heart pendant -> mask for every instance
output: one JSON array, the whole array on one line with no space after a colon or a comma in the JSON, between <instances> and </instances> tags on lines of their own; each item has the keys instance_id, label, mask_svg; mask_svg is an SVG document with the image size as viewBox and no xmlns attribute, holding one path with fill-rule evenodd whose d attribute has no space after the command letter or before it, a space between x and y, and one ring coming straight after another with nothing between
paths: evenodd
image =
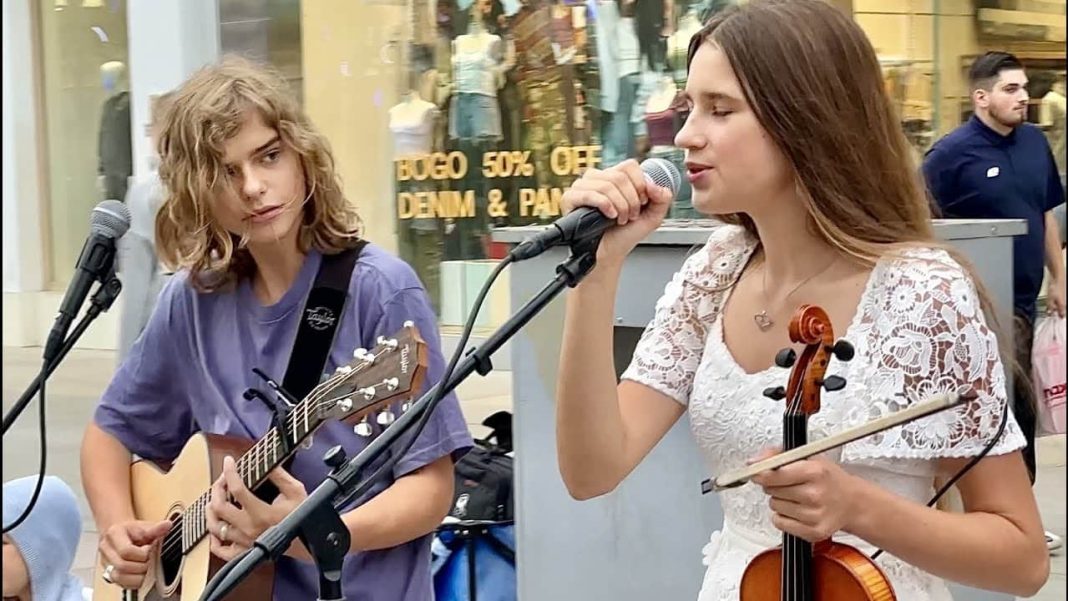
<instances>
[{"instance_id":1,"label":"heart pendant","mask_svg":"<svg viewBox=\"0 0 1068 601\"><path fill-rule=\"evenodd\" d=\"M754 321L761 331L766 331L772 327L774 323L765 310L761 312L753 316Z\"/></svg>"}]
</instances>

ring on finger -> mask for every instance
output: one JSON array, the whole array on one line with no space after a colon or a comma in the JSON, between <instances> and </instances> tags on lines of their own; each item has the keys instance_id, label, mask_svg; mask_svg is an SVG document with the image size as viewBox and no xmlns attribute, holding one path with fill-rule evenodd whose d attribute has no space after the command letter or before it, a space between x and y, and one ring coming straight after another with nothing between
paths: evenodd
<instances>
[{"instance_id":1,"label":"ring on finger","mask_svg":"<svg viewBox=\"0 0 1068 601\"><path fill-rule=\"evenodd\" d=\"M227 539L228 531L230 526L227 522L222 522L219 531L219 539L224 542L228 542L228 537Z\"/></svg>"},{"instance_id":2,"label":"ring on finger","mask_svg":"<svg viewBox=\"0 0 1068 601\"><path fill-rule=\"evenodd\" d=\"M110 584L114 584L114 573L116 569L115 565L109 563L104 569L101 577L106 583Z\"/></svg>"}]
</instances>

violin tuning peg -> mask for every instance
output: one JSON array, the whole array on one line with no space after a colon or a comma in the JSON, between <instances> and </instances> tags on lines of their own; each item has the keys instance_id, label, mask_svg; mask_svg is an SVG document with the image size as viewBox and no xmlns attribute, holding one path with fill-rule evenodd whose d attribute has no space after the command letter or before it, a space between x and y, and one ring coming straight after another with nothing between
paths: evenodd
<instances>
[{"instance_id":1,"label":"violin tuning peg","mask_svg":"<svg viewBox=\"0 0 1068 601\"><path fill-rule=\"evenodd\" d=\"M847 362L853 359L855 355L855 349L852 344L842 338L835 343L831 350L835 357L841 361Z\"/></svg>"},{"instance_id":2,"label":"violin tuning peg","mask_svg":"<svg viewBox=\"0 0 1068 601\"><path fill-rule=\"evenodd\" d=\"M822 385L824 389L830 392L841 390L846 386L847 382L844 378L837 376L829 376L823 380Z\"/></svg>"},{"instance_id":3,"label":"violin tuning peg","mask_svg":"<svg viewBox=\"0 0 1068 601\"><path fill-rule=\"evenodd\" d=\"M781 400L785 398L786 394L785 390L781 385L776 387L771 387L767 388L763 391L763 395L768 398L774 400Z\"/></svg>"},{"instance_id":4,"label":"violin tuning peg","mask_svg":"<svg viewBox=\"0 0 1068 601\"><path fill-rule=\"evenodd\" d=\"M791 348L784 348L777 353L775 357L775 363L778 367L785 368L789 368L793 366L796 361L797 356L795 351Z\"/></svg>"}]
</instances>

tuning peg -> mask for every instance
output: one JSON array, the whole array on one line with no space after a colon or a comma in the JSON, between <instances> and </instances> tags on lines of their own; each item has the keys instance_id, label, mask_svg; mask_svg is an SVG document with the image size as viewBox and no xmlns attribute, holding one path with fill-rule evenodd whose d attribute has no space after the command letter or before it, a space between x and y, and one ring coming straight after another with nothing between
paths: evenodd
<instances>
[{"instance_id":1,"label":"tuning peg","mask_svg":"<svg viewBox=\"0 0 1068 601\"><path fill-rule=\"evenodd\" d=\"M354 350L353 355L354 358L360 358L368 353L367 349L361 347Z\"/></svg>"},{"instance_id":2,"label":"tuning peg","mask_svg":"<svg viewBox=\"0 0 1068 601\"><path fill-rule=\"evenodd\" d=\"M843 389L847 383L846 379L838 376L829 376L823 380L822 385L826 391L833 392Z\"/></svg>"},{"instance_id":3,"label":"tuning peg","mask_svg":"<svg viewBox=\"0 0 1068 601\"><path fill-rule=\"evenodd\" d=\"M376 392L375 387L365 387L365 388L356 389L355 393L363 396L365 400L372 400L376 396Z\"/></svg>"},{"instance_id":4,"label":"tuning peg","mask_svg":"<svg viewBox=\"0 0 1068 601\"><path fill-rule=\"evenodd\" d=\"M356 435L365 438L369 437L373 434L372 428L366 416L354 426L353 430Z\"/></svg>"},{"instance_id":5,"label":"tuning peg","mask_svg":"<svg viewBox=\"0 0 1068 601\"><path fill-rule=\"evenodd\" d=\"M335 373L340 374L346 375L352 372L353 368L348 365L342 365L336 369Z\"/></svg>"},{"instance_id":6,"label":"tuning peg","mask_svg":"<svg viewBox=\"0 0 1068 601\"><path fill-rule=\"evenodd\" d=\"M408 412L412 407L413 403L409 401L405 401L401 406L401 412L404 413Z\"/></svg>"},{"instance_id":7,"label":"tuning peg","mask_svg":"<svg viewBox=\"0 0 1068 601\"><path fill-rule=\"evenodd\" d=\"M407 328L414 327L415 323L411 320L405 320L407 321L403 322L403 327Z\"/></svg>"},{"instance_id":8,"label":"tuning peg","mask_svg":"<svg viewBox=\"0 0 1068 601\"><path fill-rule=\"evenodd\" d=\"M831 350L835 357L841 361L847 362L853 359L855 355L855 349L852 344L842 338L835 343Z\"/></svg>"},{"instance_id":9,"label":"tuning peg","mask_svg":"<svg viewBox=\"0 0 1068 601\"><path fill-rule=\"evenodd\" d=\"M774 400L781 400L785 398L786 394L784 387L780 386L775 387L771 387L767 388L763 391L763 395L768 398Z\"/></svg>"},{"instance_id":10,"label":"tuning peg","mask_svg":"<svg viewBox=\"0 0 1068 601\"><path fill-rule=\"evenodd\" d=\"M396 418L392 411L386 409L378 414L377 423L382 426L389 426L394 422Z\"/></svg>"},{"instance_id":11,"label":"tuning peg","mask_svg":"<svg viewBox=\"0 0 1068 601\"><path fill-rule=\"evenodd\" d=\"M390 351L394 350L398 347L399 343L396 339L388 339L383 336L379 336L377 340L377 344L384 347Z\"/></svg>"},{"instance_id":12,"label":"tuning peg","mask_svg":"<svg viewBox=\"0 0 1068 601\"><path fill-rule=\"evenodd\" d=\"M341 410L341 411L346 413L350 411L353 407L354 403L352 399L347 397L343 399L338 402L338 406Z\"/></svg>"},{"instance_id":13,"label":"tuning peg","mask_svg":"<svg viewBox=\"0 0 1068 601\"><path fill-rule=\"evenodd\" d=\"M395 390L399 387L399 379L395 377L391 378L388 378L382 382L385 387L386 387L387 391L391 392Z\"/></svg>"},{"instance_id":14,"label":"tuning peg","mask_svg":"<svg viewBox=\"0 0 1068 601\"><path fill-rule=\"evenodd\" d=\"M791 348L784 348L777 353L775 357L775 363L778 367L785 368L789 368L793 366L797 357L796 352Z\"/></svg>"}]
</instances>

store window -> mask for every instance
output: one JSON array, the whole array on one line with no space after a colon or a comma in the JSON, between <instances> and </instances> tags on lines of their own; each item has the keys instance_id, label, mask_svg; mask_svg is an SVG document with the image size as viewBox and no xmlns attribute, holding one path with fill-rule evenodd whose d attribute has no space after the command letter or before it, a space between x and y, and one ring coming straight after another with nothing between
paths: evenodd
<instances>
[{"instance_id":1,"label":"store window","mask_svg":"<svg viewBox=\"0 0 1068 601\"><path fill-rule=\"evenodd\" d=\"M44 163L48 203L47 213L50 224L50 281L52 287L63 287L71 275L82 244L88 234L90 213L95 205L105 199L124 199L128 180L132 173L132 159L125 1L42 0L36 3L41 47L41 74L43 87L45 146L46 159Z\"/></svg>"},{"instance_id":2,"label":"store window","mask_svg":"<svg viewBox=\"0 0 1068 601\"><path fill-rule=\"evenodd\" d=\"M349 197L358 204L370 238L394 250L416 268L445 326L461 324L484 277L507 250L492 243L492 228L547 223L559 217L561 194L585 168L610 166L628 158L661 157L680 164L683 156L672 140L687 116L677 94L685 84L685 57L690 38L708 18L736 2L728 0L321 0L301 3L302 55L305 103L313 119L331 140ZM982 26L990 1L948 0L937 1L835 0L867 32L882 65L886 87L896 107L918 164L932 143L961 123L968 96L961 67L992 44ZM1043 88L1034 118L1052 132L1064 130L1055 82ZM685 182L668 216L679 220L697 217ZM1059 48L1041 47L1052 74L1063 77L1064 43ZM490 310L479 324L492 327L507 310Z\"/></svg>"},{"instance_id":3,"label":"store window","mask_svg":"<svg viewBox=\"0 0 1068 601\"><path fill-rule=\"evenodd\" d=\"M1015 53L1024 64L1028 74L1030 102L1028 120L1042 129L1049 142L1062 178L1066 171L1065 76L1066 66L1065 27L1066 3L1024 3L1002 0L988 0L978 3L975 19L978 41L982 50L1004 50ZM963 64L969 66L974 56L964 57ZM970 109L964 112L970 117Z\"/></svg>"},{"instance_id":4,"label":"store window","mask_svg":"<svg viewBox=\"0 0 1068 601\"><path fill-rule=\"evenodd\" d=\"M237 54L254 61L270 64L286 78L292 91L300 97L303 90L301 56L300 0L219 0L220 50L225 54Z\"/></svg>"},{"instance_id":5,"label":"store window","mask_svg":"<svg viewBox=\"0 0 1068 601\"><path fill-rule=\"evenodd\" d=\"M491 243L491 228L545 223L559 217L562 192L585 168L610 166L629 158L661 157L681 166L683 155L673 141L686 116L678 91L685 85L687 43L703 21L731 2L674 0L440 0L435 4L416 1L410 8L410 36L403 41L403 73L399 95L387 111L394 181L393 196L399 254L413 265L436 302L444 324L462 323L472 294L488 271L487 264L502 257L506 250ZM686 183L669 215L678 218L695 217Z\"/></svg>"}]
</instances>

